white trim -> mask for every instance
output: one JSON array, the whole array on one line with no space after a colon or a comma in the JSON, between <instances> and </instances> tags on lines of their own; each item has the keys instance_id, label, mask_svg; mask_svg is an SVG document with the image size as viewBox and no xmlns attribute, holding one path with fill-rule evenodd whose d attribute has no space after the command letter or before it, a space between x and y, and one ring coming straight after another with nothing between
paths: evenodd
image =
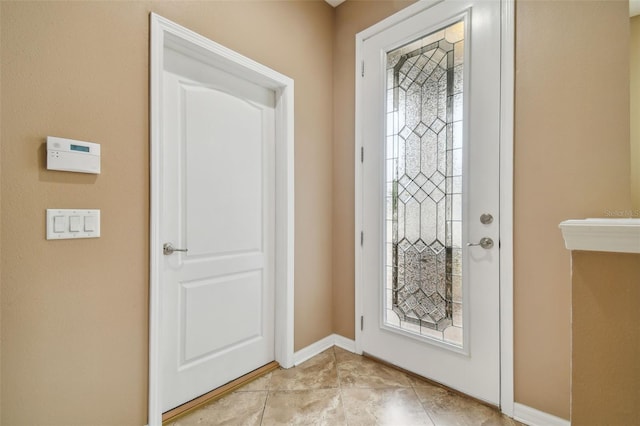
<instances>
[{"instance_id":1,"label":"white trim","mask_svg":"<svg viewBox=\"0 0 640 426\"><path fill-rule=\"evenodd\" d=\"M501 13L501 96L500 159L500 242L501 246L500 269L500 403L502 412L509 416L513 414L514 404L513 309L513 151L514 107L515 28L515 13L514 0L502 0ZM356 35L355 82L355 206L355 325L355 352L362 354L360 318L363 314L362 297L363 286L361 282L362 270L362 262L360 246L360 234L362 227L362 164L360 160L360 151L362 144L361 119L361 106L359 101L362 92L361 65L363 56L362 45L365 40L386 29L438 3L443 0L421 0L403 9L399 12L364 30Z\"/></svg>"},{"instance_id":2,"label":"white trim","mask_svg":"<svg viewBox=\"0 0 640 426\"><path fill-rule=\"evenodd\" d=\"M395 25L399 22L406 20L428 8L429 8L445 0L420 0L410 5L387 18L356 34L356 48L358 48L360 44L369 38Z\"/></svg>"},{"instance_id":3,"label":"white trim","mask_svg":"<svg viewBox=\"0 0 640 426\"><path fill-rule=\"evenodd\" d=\"M629 16L632 17L639 15L640 15L640 0L629 0Z\"/></svg>"},{"instance_id":4,"label":"white trim","mask_svg":"<svg viewBox=\"0 0 640 426\"><path fill-rule=\"evenodd\" d=\"M160 178L162 124L161 105L164 50L169 47L183 52L276 92L276 279L275 358L285 369L293 365L294 335L293 331L294 245L294 84L292 79L262 65L156 14L151 13L150 78L150 170L151 177L150 226L149 379L149 400L148 425L153 426L162 425L160 354L161 322L159 280L161 260L161 249L159 216L161 207Z\"/></svg>"},{"instance_id":5,"label":"white trim","mask_svg":"<svg viewBox=\"0 0 640 426\"><path fill-rule=\"evenodd\" d=\"M332 334L294 353L294 363L296 366L310 359L328 349L334 346L337 346L350 352L355 352L355 342L352 340L336 334Z\"/></svg>"},{"instance_id":6,"label":"white trim","mask_svg":"<svg viewBox=\"0 0 640 426\"><path fill-rule=\"evenodd\" d=\"M362 355L362 344L360 324L364 309L363 302L363 290L361 282L362 273L362 259L361 234L363 227L363 211L362 207L363 201L362 175L363 171L361 159L363 146L361 129L362 125L362 108L360 100L362 96L362 88L361 69L363 58L363 48L364 36L356 33L355 54L355 121L354 125L355 129L354 139L355 163L354 177L355 181L354 190L354 245L355 249L354 262L354 284L355 288L354 292L355 316L354 320L355 328L355 352Z\"/></svg>"},{"instance_id":7,"label":"white trim","mask_svg":"<svg viewBox=\"0 0 640 426\"><path fill-rule=\"evenodd\" d=\"M570 250L578 250L631 253L640 253L640 219L636 218L598 218L596 219L570 220L563 221L559 226L561 228L565 243L566 248Z\"/></svg>"},{"instance_id":8,"label":"white trim","mask_svg":"<svg viewBox=\"0 0 640 426\"><path fill-rule=\"evenodd\" d=\"M160 92L162 83L163 55L164 45L163 38L163 30L157 17L151 13L150 70L150 226L150 262L149 317L149 386L148 417L147 421L149 426L161 425L162 419L160 380L160 323L161 293L158 285L153 284L159 281L157 265L160 265L160 251L152 248L161 246L159 217L160 211L160 194L156 193L160 176L159 169L155 166L160 164L159 144L153 142L161 137L162 133L161 121L157 118L161 116L161 105Z\"/></svg>"},{"instance_id":9,"label":"white trim","mask_svg":"<svg viewBox=\"0 0 640 426\"><path fill-rule=\"evenodd\" d=\"M343 3L343 2L347 0L325 0L328 4L335 8L336 7Z\"/></svg>"},{"instance_id":10,"label":"white trim","mask_svg":"<svg viewBox=\"0 0 640 426\"><path fill-rule=\"evenodd\" d=\"M555 416L524 405L519 403L514 403L514 413L513 418L530 426L569 426L571 425L570 421Z\"/></svg>"},{"instance_id":11,"label":"white trim","mask_svg":"<svg viewBox=\"0 0 640 426\"><path fill-rule=\"evenodd\" d=\"M294 353L294 365L298 365L304 362L326 350L334 346L334 335L332 334L318 341L313 343L298 351Z\"/></svg>"},{"instance_id":12,"label":"white trim","mask_svg":"<svg viewBox=\"0 0 640 426\"><path fill-rule=\"evenodd\" d=\"M500 102L501 106L500 143L500 304L500 407L502 412L508 416L512 416L514 408L514 371L513 282L513 189L514 137L514 101L515 43L515 0L503 0L501 7L501 87Z\"/></svg>"},{"instance_id":13,"label":"white trim","mask_svg":"<svg viewBox=\"0 0 640 426\"><path fill-rule=\"evenodd\" d=\"M339 347L345 350L350 352L355 353L355 341L351 339L349 339L337 334L334 334L334 338L335 340L334 344Z\"/></svg>"}]
</instances>

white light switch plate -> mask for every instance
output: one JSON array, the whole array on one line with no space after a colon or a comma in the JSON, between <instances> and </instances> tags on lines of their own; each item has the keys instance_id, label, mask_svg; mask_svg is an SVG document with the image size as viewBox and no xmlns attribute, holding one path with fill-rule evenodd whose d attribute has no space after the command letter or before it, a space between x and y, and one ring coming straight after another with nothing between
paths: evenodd
<instances>
[{"instance_id":1,"label":"white light switch plate","mask_svg":"<svg viewBox=\"0 0 640 426\"><path fill-rule=\"evenodd\" d=\"M80 209L46 209L46 240L89 238L95 238L100 237L100 210ZM72 231L72 229L78 229L78 231Z\"/></svg>"}]
</instances>

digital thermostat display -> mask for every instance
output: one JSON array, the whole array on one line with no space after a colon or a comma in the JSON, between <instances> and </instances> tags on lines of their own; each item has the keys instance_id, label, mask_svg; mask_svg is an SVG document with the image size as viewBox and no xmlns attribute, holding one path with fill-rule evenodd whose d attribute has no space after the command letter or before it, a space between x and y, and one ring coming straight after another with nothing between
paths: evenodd
<instances>
[{"instance_id":1,"label":"digital thermostat display","mask_svg":"<svg viewBox=\"0 0 640 426\"><path fill-rule=\"evenodd\" d=\"M52 170L87 173L96 174L100 174L100 144L89 142L49 136L47 138L47 169Z\"/></svg>"},{"instance_id":2,"label":"digital thermostat display","mask_svg":"<svg viewBox=\"0 0 640 426\"><path fill-rule=\"evenodd\" d=\"M74 151L87 152L87 153L90 152L90 148L88 146L84 146L72 144L70 146L70 150Z\"/></svg>"}]
</instances>

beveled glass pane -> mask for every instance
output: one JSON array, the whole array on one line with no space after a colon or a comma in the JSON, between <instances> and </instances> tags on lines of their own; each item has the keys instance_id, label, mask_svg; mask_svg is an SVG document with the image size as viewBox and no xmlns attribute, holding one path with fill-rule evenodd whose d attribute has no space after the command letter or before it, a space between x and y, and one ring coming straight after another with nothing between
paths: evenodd
<instances>
[{"instance_id":1,"label":"beveled glass pane","mask_svg":"<svg viewBox=\"0 0 640 426\"><path fill-rule=\"evenodd\" d=\"M445 34L444 39L451 43L455 43L463 40L464 36L464 26L463 22L459 22L456 24L452 25L445 29Z\"/></svg>"},{"instance_id":2,"label":"beveled glass pane","mask_svg":"<svg viewBox=\"0 0 640 426\"><path fill-rule=\"evenodd\" d=\"M386 168L385 185L387 238L385 242L386 264L385 294L384 309L386 326L395 327L433 339L461 346L463 333L462 254L462 135L464 72L464 21L456 23L392 51L387 54L387 98L385 104L387 109Z\"/></svg>"}]
</instances>

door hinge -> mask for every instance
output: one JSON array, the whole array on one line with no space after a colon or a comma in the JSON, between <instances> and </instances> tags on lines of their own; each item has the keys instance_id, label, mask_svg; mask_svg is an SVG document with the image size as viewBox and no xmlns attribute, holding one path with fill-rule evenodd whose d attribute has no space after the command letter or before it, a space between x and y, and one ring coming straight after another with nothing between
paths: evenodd
<instances>
[{"instance_id":1,"label":"door hinge","mask_svg":"<svg viewBox=\"0 0 640 426\"><path fill-rule=\"evenodd\" d=\"M362 145L361 150L361 163L365 162L364 161L364 148Z\"/></svg>"},{"instance_id":2,"label":"door hinge","mask_svg":"<svg viewBox=\"0 0 640 426\"><path fill-rule=\"evenodd\" d=\"M363 231L361 231L361 240L360 238L361 247L363 244L364 235L363 237Z\"/></svg>"},{"instance_id":3,"label":"door hinge","mask_svg":"<svg viewBox=\"0 0 640 426\"><path fill-rule=\"evenodd\" d=\"M365 66L364 65L364 61L362 61L361 64L361 76L364 77L365 73L364 75L364 70Z\"/></svg>"},{"instance_id":4,"label":"door hinge","mask_svg":"<svg viewBox=\"0 0 640 426\"><path fill-rule=\"evenodd\" d=\"M361 327L361 331L363 330L364 318L362 315L360 319L361 320L360 323Z\"/></svg>"}]
</instances>

